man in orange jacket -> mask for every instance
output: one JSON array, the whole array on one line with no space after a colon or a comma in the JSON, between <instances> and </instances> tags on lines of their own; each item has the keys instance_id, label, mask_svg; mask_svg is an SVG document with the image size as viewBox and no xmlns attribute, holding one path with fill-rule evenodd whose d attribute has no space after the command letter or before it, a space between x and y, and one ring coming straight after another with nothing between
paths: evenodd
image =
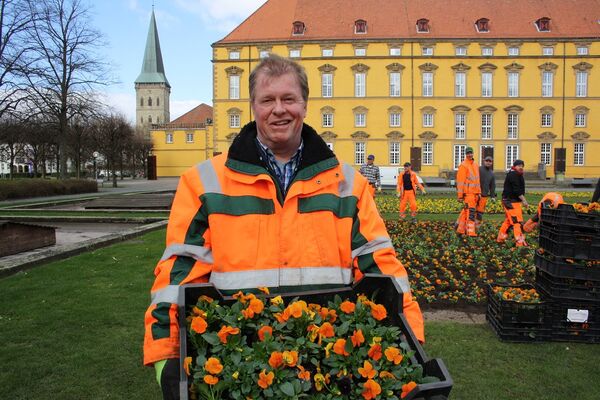
<instances>
[{"instance_id":1,"label":"man in orange jacket","mask_svg":"<svg viewBox=\"0 0 600 400\"><path fill-rule=\"evenodd\" d=\"M165 399L179 399L179 331L177 298L180 284L209 282L225 293L268 287L274 292L306 290L334 285L345 286L361 279L365 273L378 273L392 276L403 291L403 312L417 339L424 342L424 324L419 306L412 297L407 271L397 258L393 245L370 193L367 180L350 165L340 162L314 129L304 123L309 90L306 73L299 64L272 54L263 59L249 76L250 100L255 120L243 127L226 154L221 154L186 171L181 177L170 213L165 251L154 272L156 277L151 292L152 301L145 315L144 365L154 365Z\"/></svg>"},{"instance_id":2,"label":"man in orange jacket","mask_svg":"<svg viewBox=\"0 0 600 400\"><path fill-rule=\"evenodd\" d=\"M476 209L481 193L479 173L479 167L474 160L472 147L466 147L465 152L466 157L459 167L456 178L456 182L458 201L464 205L458 220L457 232L460 234L468 234L468 236L477 236L476 231Z\"/></svg>"},{"instance_id":3,"label":"man in orange jacket","mask_svg":"<svg viewBox=\"0 0 600 400\"><path fill-rule=\"evenodd\" d=\"M424 187L418 180L417 174L413 171L410 163L406 162L404 165L404 172L398 175L397 182L397 187L398 197L401 198L400 203L400 219L403 220L406 218L406 203L409 202L411 211L411 216L414 222L416 222L417 205L416 198L416 192L417 188L424 194L426 193Z\"/></svg>"},{"instance_id":4,"label":"man in orange jacket","mask_svg":"<svg viewBox=\"0 0 600 400\"><path fill-rule=\"evenodd\" d=\"M526 222L523 226L523 230L528 233L529 233L536 229L541 218L542 208L551 208L556 209L560 204L564 204L563 196L558 193L550 192L546 193L539 203L537 213Z\"/></svg>"}]
</instances>

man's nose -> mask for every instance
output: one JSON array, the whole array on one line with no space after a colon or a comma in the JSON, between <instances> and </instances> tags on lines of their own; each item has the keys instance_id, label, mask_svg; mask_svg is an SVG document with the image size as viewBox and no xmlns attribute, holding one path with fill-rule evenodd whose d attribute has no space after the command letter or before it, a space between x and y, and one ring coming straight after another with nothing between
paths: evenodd
<instances>
[{"instance_id":1,"label":"man's nose","mask_svg":"<svg viewBox=\"0 0 600 400\"><path fill-rule=\"evenodd\" d=\"M285 109L284 104L281 99L276 99L275 102L273 109L273 113L279 114L285 112Z\"/></svg>"}]
</instances>

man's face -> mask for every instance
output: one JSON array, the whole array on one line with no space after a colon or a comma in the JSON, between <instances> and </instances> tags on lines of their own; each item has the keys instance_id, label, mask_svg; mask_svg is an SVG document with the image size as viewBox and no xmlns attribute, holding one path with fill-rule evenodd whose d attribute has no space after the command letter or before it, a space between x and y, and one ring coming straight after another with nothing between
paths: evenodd
<instances>
[{"instance_id":1,"label":"man's face","mask_svg":"<svg viewBox=\"0 0 600 400\"><path fill-rule=\"evenodd\" d=\"M491 160L484 160L484 164L487 168L491 168L493 163L493 161Z\"/></svg>"},{"instance_id":2,"label":"man's face","mask_svg":"<svg viewBox=\"0 0 600 400\"><path fill-rule=\"evenodd\" d=\"M367 160L367 164L370 165L372 165L374 163L374 159L372 158L368 158Z\"/></svg>"},{"instance_id":3,"label":"man's face","mask_svg":"<svg viewBox=\"0 0 600 400\"><path fill-rule=\"evenodd\" d=\"M252 103L252 109L254 113L258 131L258 137L261 142L275 152L279 150L295 150L300 144L303 121L306 115L306 104L302 97L302 92L296 77L290 73L276 77L267 77L261 73L258 77L255 89L254 99Z\"/></svg>"},{"instance_id":4,"label":"man's face","mask_svg":"<svg viewBox=\"0 0 600 400\"><path fill-rule=\"evenodd\" d=\"M517 165L514 167L517 172L522 173L523 173L524 167L523 165Z\"/></svg>"},{"instance_id":5,"label":"man's face","mask_svg":"<svg viewBox=\"0 0 600 400\"><path fill-rule=\"evenodd\" d=\"M404 166L404 171L406 172L410 170L410 166Z\"/></svg>"},{"instance_id":6,"label":"man's face","mask_svg":"<svg viewBox=\"0 0 600 400\"><path fill-rule=\"evenodd\" d=\"M466 158L469 160L473 160L473 154L472 152L468 152L467 154L466 152Z\"/></svg>"}]
</instances>

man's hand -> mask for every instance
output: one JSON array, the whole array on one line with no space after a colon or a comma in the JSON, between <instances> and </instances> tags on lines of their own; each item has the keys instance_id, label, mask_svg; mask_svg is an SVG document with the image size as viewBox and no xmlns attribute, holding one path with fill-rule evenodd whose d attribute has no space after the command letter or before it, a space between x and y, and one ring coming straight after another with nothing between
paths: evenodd
<instances>
[{"instance_id":1,"label":"man's hand","mask_svg":"<svg viewBox=\"0 0 600 400\"><path fill-rule=\"evenodd\" d=\"M159 361L154 364L158 381L162 391L164 400L180 400L179 385L180 374L179 363L179 359L168 359Z\"/></svg>"},{"instance_id":2,"label":"man's hand","mask_svg":"<svg viewBox=\"0 0 600 400\"><path fill-rule=\"evenodd\" d=\"M422 190L421 191L422 194L426 194L427 193L424 189Z\"/></svg>"},{"instance_id":3,"label":"man's hand","mask_svg":"<svg viewBox=\"0 0 600 400\"><path fill-rule=\"evenodd\" d=\"M378 187L377 192L380 193L382 192L382 188L380 187Z\"/></svg>"},{"instance_id":4,"label":"man's hand","mask_svg":"<svg viewBox=\"0 0 600 400\"><path fill-rule=\"evenodd\" d=\"M527 201L525 200L522 201L524 207L527 208L529 207L529 205Z\"/></svg>"},{"instance_id":5,"label":"man's hand","mask_svg":"<svg viewBox=\"0 0 600 400\"><path fill-rule=\"evenodd\" d=\"M401 193L397 193L397 197L400 198L401 198L402 194Z\"/></svg>"},{"instance_id":6,"label":"man's hand","mask_svg":"<svg viewBox=\"0 0 600 400\"><path fill-rule=\"evenodd\" d=\"M459 198L457 199L459 203L463 203L464 201L464 199L463 198Z\"/></svg>"}]
</instances>

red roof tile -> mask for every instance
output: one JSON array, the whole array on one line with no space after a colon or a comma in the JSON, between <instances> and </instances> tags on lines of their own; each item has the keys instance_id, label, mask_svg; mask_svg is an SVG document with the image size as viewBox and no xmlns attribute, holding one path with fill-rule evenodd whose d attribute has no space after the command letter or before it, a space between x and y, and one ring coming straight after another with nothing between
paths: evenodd
<instances>
[{"instance_id":1,"label":"red roof tile","mask_svg":"<svg viewBox=\"0 0 600 400\"><path fill-rule=\"evenodd\" d=\"M203 103L189 111L178 118L170 122L170 126L177 125L202 124L206 123L207 118L212 120L213 116L213 107Z\"/></svg>"}]
</instances>

